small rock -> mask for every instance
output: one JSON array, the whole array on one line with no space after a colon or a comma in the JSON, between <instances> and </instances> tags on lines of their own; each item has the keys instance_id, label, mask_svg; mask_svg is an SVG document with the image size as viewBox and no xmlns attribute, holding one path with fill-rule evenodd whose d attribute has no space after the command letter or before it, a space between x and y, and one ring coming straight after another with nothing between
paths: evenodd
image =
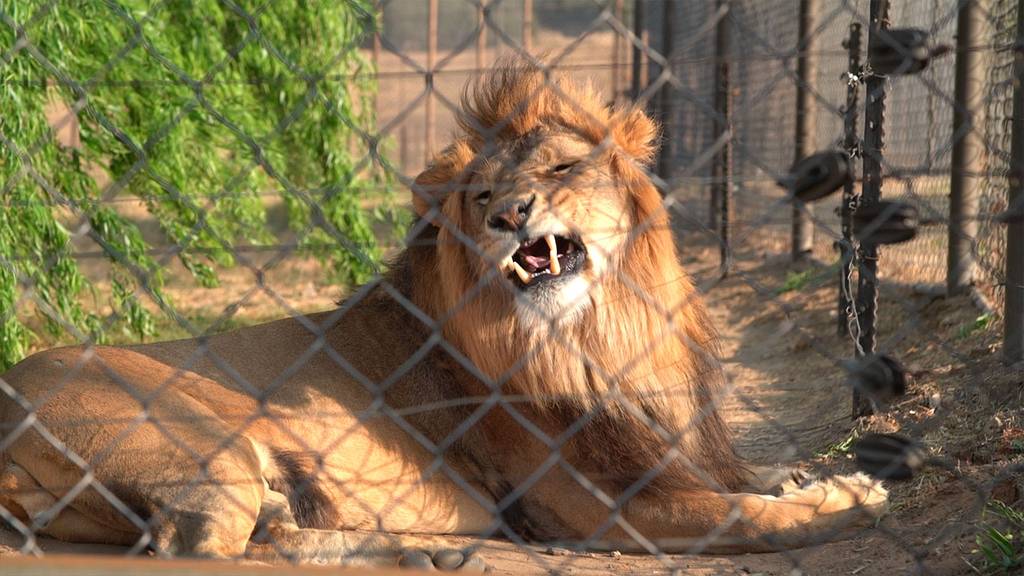
<instances>
[{"instance_id":1,"label":"small rock","mask_svg":"<svg viewBox=\"0 0 1024 576\"><path fill-rule=\"evenodd\" d=\"M436 569L430 555L426 551L413 549L404 551L401 556L398 563L399 567L404 568L433 571Z\"/></svg>"},{"instance_id":2,"label":"small rock","mask_svg":"<svg viewBox=\"0 0 1024 576\"><path fill-rule=\"evenodd\" d=\"M941 394L938 392L934 392L929 396L928 401L928 406L932 409L937 410L941 405Z\"/></svg>"},{"instance_id":3,"label":"small rock","mask_svg":"<svg viewBox=\"0 0 1024 576\"><path fill-rule=\"evenodd\" d=\"M1011 477L1000 482L993 486L991 496L994 499L1006 503L1013 503L1018 501L1020 497L1020 492L1015 479Z\"/></svg>"},{"instance_id":4,"label":"small rock","mask_svg":"<svg viewBox=\"0 0 1024 576\"><path fill-rule=\"evenodd\" d=\"M609 555L613 558L619 558L623 555L622 554L619 550L614 550L609 553Z\"/></svg>"},{"instance_id":5,"label":"small rock","mask_svg":"<svg viewBox=\"0 0 1024 576\"><path fill-rule=\"evenodd\" d=\"M554 556L568 556L573 553L567 549L558 547L548 547L545 552L546 554Z\"/></svg>"},{"instance_id":6,"label":"small rock","mask_svg":"<svg viewBox=\"0 0 1024 576\"><path fill-rule=\"evenodd\" d=\"M790 320L786 319L780 322L776 333L776 337L780 337L784 336L796 328L796 324Z\"/></svg>"},{"instance_id":7,"label":"small rock","mask_svg":"<svg viewBox=\"0 0 1024 576\"><path fill-rule=\"evenodd\" d=\"M465 557L459 550L451 549L443 549L438 551L434 554L433 561L434 566L444 571L453 571L457 569L463 564Z\"/></svg>"},{"instance_id":8,"label":"small rock","mask_svg":"<svg viewBox=\"0 0 1024 576\"><path fill-rule=\"evenodd\" d=\"M468 559L465 560L460 569L462 571L470 573L483 573L488 571L488 566L479 555L470 555Z\"/></svg>"}]
</instances>

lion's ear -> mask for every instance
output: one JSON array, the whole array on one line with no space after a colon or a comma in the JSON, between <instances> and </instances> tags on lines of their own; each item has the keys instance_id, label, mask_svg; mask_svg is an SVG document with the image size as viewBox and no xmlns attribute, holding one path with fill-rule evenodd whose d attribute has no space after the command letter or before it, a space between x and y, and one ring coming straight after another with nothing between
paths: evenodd
<instances>
[{"instance_id":1,"label":"lion's ear","mask_svg":"<svg viewBox=\"0 0 1024 576\"><path fill-rule=\"evenodd\" d=\"M427 168L416 177L412 186L412 202L415 213L420 217L436 223L436 216L450 194L456 190L465 179L464 171L473 155L472 151L466 142L461 140L452 144L433 159Z\"/></svg>"},{"instance_id":2,"label":"lion's ear","mask_svg":"<svg viewBox=\"0 0 1024 576\"><path fill-rule=\"evenodd\" d=\"M653 162L658 146L659 129L655 122L639 107L631 107L617 112L612 116L612 133L617 145L632 157L632 161L648 166Z\"/></svg>"}]
</instances>

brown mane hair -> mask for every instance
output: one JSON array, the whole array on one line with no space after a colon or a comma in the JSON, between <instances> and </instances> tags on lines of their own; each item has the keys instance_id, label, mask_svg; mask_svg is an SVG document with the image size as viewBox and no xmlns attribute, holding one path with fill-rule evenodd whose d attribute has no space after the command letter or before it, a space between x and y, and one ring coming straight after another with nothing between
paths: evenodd
<instances>
[{"instance_id":1,"label":"brown mane hair","mask_svg":"<svg viewBox=\"0 0 1024 576\"><path fill-rule=\"evenodd\" d=\"M589 85L581 86L522 59L507 59L466 88L456 138L416 180L413 192L417 213L438 223L435 248L415 248L413 277L441 278L441 283L414 282L412 299L442 324L443 335L506 395L523 395L533 400L533 410L556 434L582 417L590 418L569 443L578 447L608 446L601 457L590 454L588 460L616 473L628 487L638 474L661 465L665 470L651 483L653 488L676 489L716 483L729 490L739 486L741 468L733 452L728 432L716 409L721 397L722 380L715 336L696 288L680 266L664 203L644 170L656 151L657 126L638 108L608 108ZM594 145L605 158L618 186L628 191L633 227L620 268L598 280L588 295L590 302L575 321L551 326L547 335L523 324L513 311L513 301L503 279L476 277L478 256L459 238L465 222L458 190L468 166L489 152L487 144L508 145L537 129L554 125L572 131ZM683 457L659 464L669 447L678 448ZM487 395L491 389L477 382L468 393Z\"/></svg>"}]
</instances>

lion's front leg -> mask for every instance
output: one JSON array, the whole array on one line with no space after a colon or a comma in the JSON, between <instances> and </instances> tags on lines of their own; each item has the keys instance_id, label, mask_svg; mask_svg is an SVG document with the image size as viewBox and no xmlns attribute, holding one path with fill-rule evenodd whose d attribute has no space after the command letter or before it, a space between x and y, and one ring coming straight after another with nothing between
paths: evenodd
<instances>
[{"instance_id":1,"label":"lion's front leg","mask_svg":"<svg viewBox=\"0 0 1024 576\"><path fill-rule=\"evenodd\" d=\"M528 512L544 511L555 516L582 548L644 552L655 550L666 553L742 553L797 548L835 539L847 530L871 526L887 510L887 492L880 484L861 474L814 481L779 496L749 493L720 493L705 488L681 489L670 493L641 491L616 507L612 506L613 498L600 498L566 475L554 473L535 485L522 502Z\"/></svg>"},{"instance_id":2,"label":"lion's front leg","mask_svg":"<svg viewBox=\"0 0 1024 576\"><path fill-rule=\"evenodd\" d=\"M745 553L797 548L829 541L852 529L864 528L873 524L887 511L887 492L879 483L862 474L812 481L779 496L746 493L726 494L704 491L680 493L673 502L653 502L649 497L638 500L631 510L635 528L666 552L698 552Z\"/></svg>"},{"instance_id":3,"label":"lion's front leg","mask_svg":"<svg viewBox=\"0 0 1024 576\"><path fill-rule=\"evenodd\" d=\"M348 530L330 530L301 528L297 523L285 495L266 487L256 528L246 551L246 557L252 560L273 562L284 559L291 562L326 565L365 566L400 566L409 568L455 570L470 572L483 572L486 565L479 556L470 551L423 546L421 540L413 536L386 533Z\"/></svg>"}]
</instances>

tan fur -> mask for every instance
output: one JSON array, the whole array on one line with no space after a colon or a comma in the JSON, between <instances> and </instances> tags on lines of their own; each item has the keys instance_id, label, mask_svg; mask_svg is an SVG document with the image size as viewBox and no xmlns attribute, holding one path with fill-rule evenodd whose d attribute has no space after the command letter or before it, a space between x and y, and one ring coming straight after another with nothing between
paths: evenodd
<instances>
[{"instance_id":1,"label":"tan fur","mask_svg":"<svg viewBox=\"0 0 1024 576\"><path fill-rule=\"evenodd\" d=\"M871 522L885 510L885 490L861 476L790 486L782 496L735 492L749 485L768 491L770 473L740 463L716 408L723 393L714 335L699 295L678 262L667 214L644 169L656 149L657 127L638 109L607 110L595 93L521 62L506 61L468 90L456 140L415 180L413 206L420 217L409 245L382 280L359 289L335 311L275 322L206 338L122 348L76 347L37 353L2 376L17 397L0 396L0 420L15 430L4 442L0 489L4 515L44 533L68 540L136 544L141 536L162 552L218 556L260 555L273 540L276 552L307 560L357 562L394 557L407 538L350 531L381 530L399 533L506 534L629 550L690 550L749 551L801 546ZM533 199L530 232L576 235L586 247L586 266L550 292L519 292L501 265L520 241L485 224L502 202ZM550 167L575 162L563 175Z\"/></svg>"}]
</instances>

